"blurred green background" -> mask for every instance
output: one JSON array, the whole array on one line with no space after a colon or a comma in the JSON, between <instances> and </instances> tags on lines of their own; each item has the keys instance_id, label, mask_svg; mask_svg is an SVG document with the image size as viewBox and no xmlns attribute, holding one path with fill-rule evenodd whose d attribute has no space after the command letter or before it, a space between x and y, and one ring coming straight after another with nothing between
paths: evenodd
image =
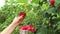
<instances>
[{"instance_id":1,"label":"blurred green background","mask_svg":"<svg viewBox=\"0 0 60 34\"><path fill-rule=\"evenodd\" d=\"M0 32L8 26L13 20L15 16L18 16L16 15L20 12L26 12L26 14L27 14L25 19L24 20L22 24L19 24L21 25L17 27L13 33L14 34L19 34L19 27L24 25L31 24L36 28L36 32L33 33L33 32L30 34L60 34L60 0L55 0L55 4L54 7L50 6L49 3L50 0L5 0L5 5L0 8Z\"/></svg>"}]
</instances>

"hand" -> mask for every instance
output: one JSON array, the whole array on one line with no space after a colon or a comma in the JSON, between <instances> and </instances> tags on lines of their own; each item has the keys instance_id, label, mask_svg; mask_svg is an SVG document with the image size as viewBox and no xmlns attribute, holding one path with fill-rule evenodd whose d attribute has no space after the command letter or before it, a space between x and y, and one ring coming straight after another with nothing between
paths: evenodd
<instances>
[{"instance_id":1,"label":"hand","mask_svg":"<svg viewBox=\"0 0 60 34\"><path fill-rule=\"evenodd\" d=\"M26 15L26 13L24 12L22 12L18 14L19 15L15 17L12 23L15 25L15 24L18 25L22 22Z\"/></svg>"},{"instance_id":2,"label":"hand","mask_svg":"<svg viewBox=\"0 0 60 34\"><path fill-rule=\"evenodd\" d=\"M0 33L1 34L12 34L12 33L18 25L22 22L26 15L26 13L24 12L22 12L17 15L19 16L16 16L11 24Z\"/></svg>"}]
</instances>

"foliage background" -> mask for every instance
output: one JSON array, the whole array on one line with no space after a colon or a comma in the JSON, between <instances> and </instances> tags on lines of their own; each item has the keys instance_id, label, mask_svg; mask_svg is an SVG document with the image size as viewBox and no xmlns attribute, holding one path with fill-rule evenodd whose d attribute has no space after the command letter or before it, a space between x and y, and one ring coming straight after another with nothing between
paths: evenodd
<instances>
[{"instance_id":1,"label":"foliage background","mask_svg":"<svg viewBox=\"0 0 60 34\"><path fill-rule=\"evenodd\" d=\"M1 6L0 13L0 31L1 31L7 27L12 21L16 15L20 12L24 12L23 11L27 13L27 15L22 24L19 24L21 25L17 27L13 33L14 34L19 34L19 27L25 25L29 24L29 23L33 25L37 30L36 32L30 34L60 34L60 0L55 0L55 6L54 4L55 7L50 6L49 4L49 0L31 0L31 3L28 3L28 0L8 0L10 1L6 0L5 0L5 4L2 8Z\"/></svg>"}]
</instances>

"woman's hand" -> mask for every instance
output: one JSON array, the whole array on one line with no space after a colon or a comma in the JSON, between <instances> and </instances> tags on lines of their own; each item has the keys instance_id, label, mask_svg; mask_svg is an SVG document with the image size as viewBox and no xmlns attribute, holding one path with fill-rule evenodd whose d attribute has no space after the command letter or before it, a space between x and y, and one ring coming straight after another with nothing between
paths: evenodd
<instances>
[{"instance_id":1,"label":"woman's hand","mask_svg":"<svg viewBox=\"0 0 60 34\"><path fill-rule=\"evenodd\" d=\"M22 12L18 14L19 15L15 17L12 23L12 24L16 25L14 24L18 25L22 22L26 15L26 13L24 12Z\"/></svg>"},{"instance_id":2,"label":"woman's hand","mask_svg":"<svg viewBox=\"0 0 60 34\"><path fill-rule=\"evenodd\" d=\"M26 15L26 13L24 12L22 12L18 14L19 15L15 17L13 21L7 28L3 30L0 34L12 34L12 33L17 26L22 22Z\"/></svg>"},{"instance_id":3,"label":"woman's hand","mask_svg":"<svg viewBox=\"0 0 60 34\"><path fill-rule=\"evenodd\" d=\"M11 24L13 24L17 26L18 25L23 21L23 17L21 16L16 16Z\"/></svg>"}]
</instances>

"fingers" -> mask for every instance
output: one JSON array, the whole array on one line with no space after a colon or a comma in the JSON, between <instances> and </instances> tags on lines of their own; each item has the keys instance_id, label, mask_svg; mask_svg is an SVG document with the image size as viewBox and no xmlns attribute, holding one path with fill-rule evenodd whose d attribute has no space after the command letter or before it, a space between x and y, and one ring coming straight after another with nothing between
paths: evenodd
<instances>
[{"instance_id":1,"label":"fingers","mask_svg":"<svg viewBox=\"0 0 60 34\"><path fill-rule=\"evenodd\" d=\"M25 12L21 12L18 14L19 15L15 17L13 21L15 23L21 23L25 17L26 15L26 13Z\"/></svg>"},{"instance_id":2,"label":"fingers","mask_svg":"<svg viewBox=\"0 0 60 34\"><path fill-rule=\"evenodd\" d=\"M25 12L20 12L18 15L19 16L23 16L21 17L25 18L26 14Z\"/></svg>"},{"instance_id":3,"label":"fingers","mask_svg":"<svg viewBox=\"0 0 60 34\"><path fill-rule=\"evenodd\" d=\"M25 12L21 12L18 14L18 16L21 16L18 18L19 19L19 21L22 21L25 17L26 16L26 13ZM21 17L21 18L20 18Z\"/></svg>"}]
</instances>

